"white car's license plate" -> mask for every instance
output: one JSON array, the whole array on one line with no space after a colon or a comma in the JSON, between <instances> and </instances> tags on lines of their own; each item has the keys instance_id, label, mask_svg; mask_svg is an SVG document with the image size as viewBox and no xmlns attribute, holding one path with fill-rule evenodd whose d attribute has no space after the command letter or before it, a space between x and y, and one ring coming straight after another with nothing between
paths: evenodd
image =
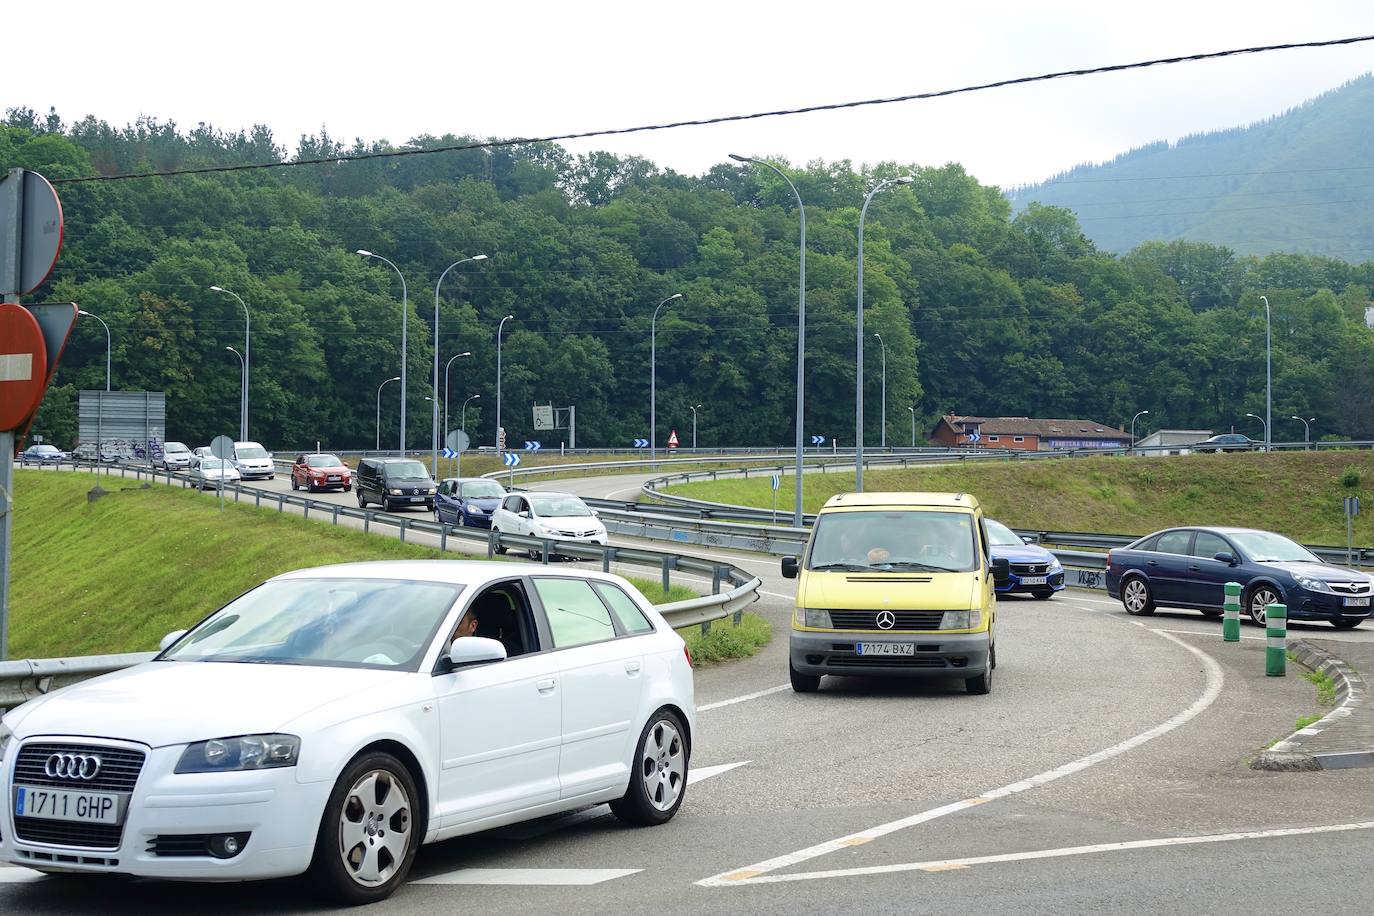
<instances>
[{"instance_id":1,"label":"white car's license plate","mask_svg":"<svg viewBox=\"0 0 1374 916\"><path fill-rule=\"evenodd\" d=\"M856 643L855 650L857 655L877 656L881 655L888 656L914 656L914 643Z\"/></svg>"},{"instance_id":2,"label":"white car's license plate","mask_svg":"<svg viewBox=\"0 0 1374 916\"><path fill-rule=\"evenodd\" d=\"M15 816L116 825L120 823L119 796L114 794L86 792L25 786L15 786Z\"/></svg>"},{"instance_id":3,"label":"white car's license plate","mask_svg":"<svg viewBox=\"0 0 1374 916\"><path fill-rule=\"evenodd\" d=\"M1043 585L1047 583L1047 577L1043 576L1024 576L1019 579L1022 585Z\"/></svg>"},{"instance_id":4,"label":"white car's license plate","mask_svg":"<svg viewBox=\"0 0 1374 916\"><path fill-rule=\"evenodd\" d=\"M1348 597L1344 599L1344 606L1349 607L1370 607L1370 597Z\"/></svg>"}]
</instances>

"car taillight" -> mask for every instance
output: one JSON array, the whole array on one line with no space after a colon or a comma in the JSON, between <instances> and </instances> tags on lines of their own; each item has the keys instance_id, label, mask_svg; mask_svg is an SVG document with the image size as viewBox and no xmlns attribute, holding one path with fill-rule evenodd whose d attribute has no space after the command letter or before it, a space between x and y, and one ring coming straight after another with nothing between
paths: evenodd
<instances>
[{"instance_id":1,"label":"car taillight","mask_svg":"<svg viewBox=\"0 0 1374 916\"><path fill-rule=\"evenodd\" d=\"M684 646L684 654L687 662L690 668L694 667L690 649L685 643Z\"/></svg>"},{"instance_id":2,"label":"car taillight","mask_svg":"<svg viewBox=\"0 0 1374 916\"><path fill-rule=\"evenodd\" d=\"M1112 563L1112 551L1109 549L1107 553L1106 562L1107 568L1111 569Z\"/></svg>"}]
</instances>

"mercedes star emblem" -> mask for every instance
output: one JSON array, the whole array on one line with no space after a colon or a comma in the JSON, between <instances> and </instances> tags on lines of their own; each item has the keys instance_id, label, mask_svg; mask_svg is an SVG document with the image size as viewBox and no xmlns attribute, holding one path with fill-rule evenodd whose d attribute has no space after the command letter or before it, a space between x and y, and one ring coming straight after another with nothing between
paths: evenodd
<instances>
[{"instance_id":1,"label":"mercedes star emblem","mask_svg":"<svg viewBox=\"0 0 1374 916\"><path fill-rule=\"evenodd\" d=\"M876 621L877 625L880 629L889 630L895 626L896 620L895 615L890 611L884 610L878 613Z\"/></svg>"}]
</instances>

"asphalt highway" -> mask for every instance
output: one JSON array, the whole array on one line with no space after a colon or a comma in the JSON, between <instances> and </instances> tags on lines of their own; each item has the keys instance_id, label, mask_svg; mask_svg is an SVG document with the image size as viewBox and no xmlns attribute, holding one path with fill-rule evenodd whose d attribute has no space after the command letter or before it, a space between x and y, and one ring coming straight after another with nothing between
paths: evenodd
<instances>
[{"instance_id":1,"label":"asphalt highway","mask_svg":"<svg viewBox=\"0 0 1374 916\"><path fill-rule=\"evenodd\" d=\"M1266 913L1306 907L1326 913L1368 913L1368 872L1374 864L1374 770L1272 774L1246 764L1263 746L1292 732L1297 716L1318 710L1313 687L1298 676L1265 678L1262 631L1246 626L1241 644L1222 644L1219 624L1188 612L1133 619L1101 592L1067 591L1046 602L1010 598L999 601L997 674L991 696L967 696L961 684L827 678L817 695L796 695L786 685L786 629L794 589L772 557L693 550L734 561L764 578L757 610L774 624L775 640L756 658L697 670L699 729L691 765L699 773L676 820L661 828L631 830L599 808L424 847L410 883L371 912L407 914L459 909L496 913L881 913L994 911L1038 913ZM18 913L296 912L318 909L310 890L297 881L213 886L113 879L40 878L0 868L0 910ZM644 474L536 484L586 495L631 498ZM1295 626L1323 639L1370 641L1374 631Z\"/></svg>"}]
</instances>

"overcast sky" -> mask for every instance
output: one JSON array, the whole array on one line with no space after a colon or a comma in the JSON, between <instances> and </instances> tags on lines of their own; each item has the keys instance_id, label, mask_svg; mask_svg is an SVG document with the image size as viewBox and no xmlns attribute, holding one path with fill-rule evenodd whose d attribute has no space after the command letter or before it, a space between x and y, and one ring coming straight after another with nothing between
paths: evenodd
<instances>
[{"instance_id":1,"label":"overcast sky","mask_svg":"<svg viewBox=\"0 0 1374 916\"><path fill-rule=\"evenodd\" d=\"M353 2L67 2L50 0L7 7L4 30L10 36L0 106L55 107L68 123L90 113L119 127L143 115L235 131L262 122L293 152L300 135L326 129L335 139L402 142L418 135L536 136L915 93L1038 73L1257 45L1374 34L1372 0L1165 0L1128 4L1103 0L968 0L945 4L910 2L607 2ZM987 91L972 95L565 144L578 153L596 148L641 155L682 172L699 173L733 153L784 156L796 164L816 159L937 165L956 160L985 183L1006 186L1037 181L1082 161L1099 161L1150 141L1240 125L1275 114L1374 68L1374 43L1341 48L1291 51Z\"/></svg>"}]
</instances>

